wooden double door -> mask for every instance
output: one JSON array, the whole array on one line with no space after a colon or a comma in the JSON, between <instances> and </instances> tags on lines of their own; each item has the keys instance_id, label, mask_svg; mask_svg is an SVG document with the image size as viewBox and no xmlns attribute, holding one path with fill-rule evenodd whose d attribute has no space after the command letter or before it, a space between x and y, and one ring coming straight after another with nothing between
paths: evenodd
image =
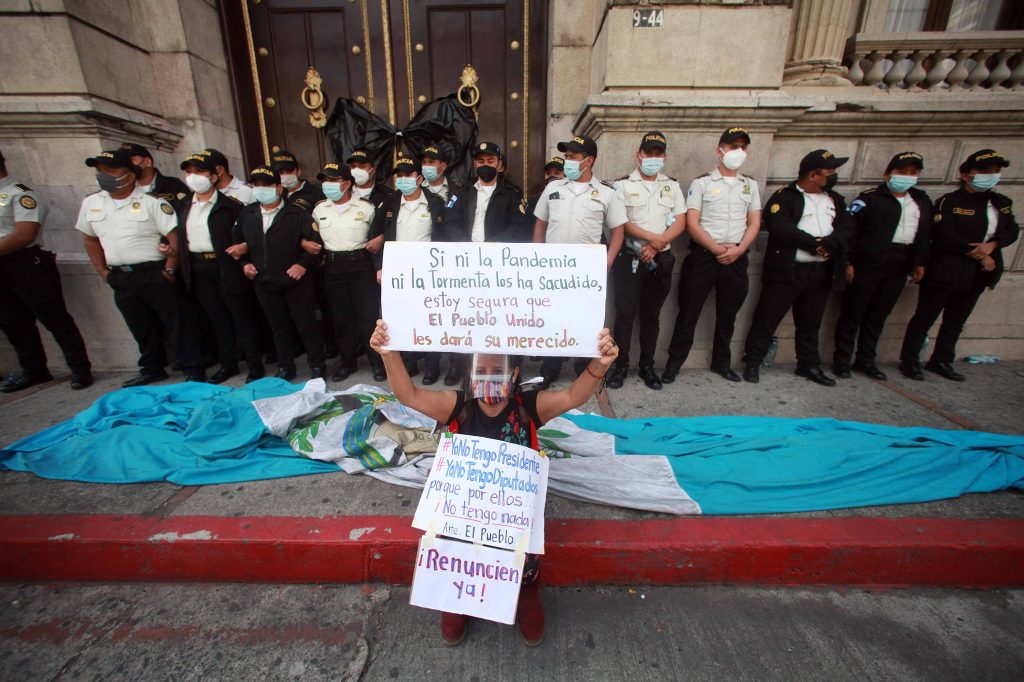
<instances>
[{"instance_id":1,"label":"wooden double door","mask_svg":"<svg viewBox=\"0 0 1024 682\"><path fill-rule=\"evenodd\" d=\"M261 164L277 149L287 149L298 157L308 176L332 159L319 122L326 119L338 97L350 97L400 130L424 103L457 91L464 68L470 64L477 73L479 140L492 140L501 145L508 159L508 178L526 188L536 183L545 159L547 43L547 2L535 0L221 0L221 13L246 164ZM319 78L322 97L309 86Z\"/></svg>"}]
</instances>

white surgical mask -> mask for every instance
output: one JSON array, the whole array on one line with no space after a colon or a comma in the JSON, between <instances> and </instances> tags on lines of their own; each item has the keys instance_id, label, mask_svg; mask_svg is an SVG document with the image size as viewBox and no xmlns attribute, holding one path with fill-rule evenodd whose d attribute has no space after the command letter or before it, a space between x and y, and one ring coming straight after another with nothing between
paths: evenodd
<instances>
[{"instance_id":1,"label":"white surgical mask","mask_svg":"<svg viewBox=\"0 0 1024 682\"><path fill-rule=\"evenodd\" d=\"M723 150L722 163L727 169L734 171L740 168L746 160L747 155L746 151L740 148L739 148L728 151Z\"/></svg>"},{"instance_id":2,"label":"white surgical mask","mask_svg":"<svg viewBox=\"0 0 1024 682\"><path fill-rule=\"evenodd\" d=\"M428 182L432 182L438 179L440 174L437 166L423 165L421 168L422 175Z\"/></svg>"},{"instance_id":3,"label":"white surgical mask","mask_svg":"<svg viewBox=\"0 0 1024 682\"><path fill-rule=\"evenodd\" d=\"M209 177L195 173L190 173L186 175L185 182L189 189L195 193L200 194L207 192L212 188L212 182Z\"/></svg>"},{"instance_id":4,"label":"white surgical mask","mask_svg":"<svg viewBox=\"0 0 1024 682\"><path fill-rule=\"evenodd\" d=\"M258 186L253 188L253 196L261 205L270 205L276 203L280 199L275 187Z\"/></svg>"},{"instance_id":5,"label":"white surgical mask","mask_svg":"<svg viewBox=\"0 0 1024 682\"><path fill-rule=\"evenodd\" d=\"M574 160L565 160L564 170L565 176L572 181L576 181L582 175L582 171L580 167L580 161Z\"/></svg>"},{"instance_id":6,"label":"white surgical mask","mask_svg":"<svg viewBox=\"0 0 1024 682\"><path fill-rule=\"evenodd\" d=\"M664 158L660 157L641 157L640 171L646 176L655 176L664 168Z\"/></svg>"},{"instance_id":7,"label":"white surgical mask","mask_svg":"<svg viewBox=\"0 0 1024 682\"><path fill-rule=\"evenodd\" d=\"M341 188L341 183L339 182L326 181L322 183L321 188L326 197L333 202L337 202L343 197L344 193Z\"/></svg>"},{"instance_id":8,"label":"white surgical mask","mask_svg":"<svg viewBox=\"0 0 1024 682\"><path fill-rule=\"evenodd\" d=\"M369 180L369 173L364 169L358 168L354 168L351 170L353 177L354 181L356 185L362 185L366 184Z\"/></svg>"},{"instance_id":9,"label":"white surgical mask","mask_svg":"<svg viewBox=\"0 0 1024 682\"><path fill-rule=\"evenodd\" d=\"M282 185L289 190L296 188L299 184L299 180L297 174L281 174L280 177Z\"/></svg>"}]
</instances>

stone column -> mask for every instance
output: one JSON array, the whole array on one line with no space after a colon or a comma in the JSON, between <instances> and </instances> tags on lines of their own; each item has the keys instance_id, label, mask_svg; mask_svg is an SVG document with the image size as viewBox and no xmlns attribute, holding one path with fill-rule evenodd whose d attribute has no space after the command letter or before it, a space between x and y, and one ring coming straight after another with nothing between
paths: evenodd
<instances>
[{"instance_id":1,"label":"stone column","mask_svg":"<svg viewBox=\"0 0 1024 682\"><path fill-rule=\"evenodd\" d=\"M847 69L842 66L843 55L851 24L852 13L856 10L857 2L853 0L794 0L793 16L787 62L783 77L783 85L853 85L845 76Z\"/></svg>"}]
</instances>

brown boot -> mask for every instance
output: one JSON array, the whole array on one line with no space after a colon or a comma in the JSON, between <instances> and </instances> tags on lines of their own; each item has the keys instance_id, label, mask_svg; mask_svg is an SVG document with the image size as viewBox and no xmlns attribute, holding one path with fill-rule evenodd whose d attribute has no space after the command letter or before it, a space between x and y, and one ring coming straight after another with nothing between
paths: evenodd
<instances>
[{"instance_id":1,"label":"brown boot","mask_svg":"<svg viewBox=\"0 0 1024 682\"><path fill-rule=\"evenodd\" d=\"M521 588L518 603L518 620L520 637L527 646L534 647L542 643L544 636L544 614L543 607L539 592L540 585L538 579L529 585Z\"/></svg>"},{"instance_id":2,"label":"brown boot","mask_svg":"<svg viewBox=\"0 0 1024 682\"><path fill-rule=\"evenodd\" d=\"M441 633L445 645L452 646L460 644L466 636L468 619L466 615L446 612L442 612L441 625Z\"/></svg>"}]
</instances>

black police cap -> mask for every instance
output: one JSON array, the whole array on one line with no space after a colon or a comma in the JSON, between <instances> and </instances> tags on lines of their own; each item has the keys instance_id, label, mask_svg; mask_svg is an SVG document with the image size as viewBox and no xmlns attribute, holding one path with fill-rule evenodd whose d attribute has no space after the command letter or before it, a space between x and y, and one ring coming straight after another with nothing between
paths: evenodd
<instances>
[{"instance_id":1,"label":"black police cap","mask_svg":"<svg viewBox=\"0 0 1024 682\"><path fill-rule=\"evenodd\" d=\"M356 162L373 163L373 161L369 151L366 147L356 147L347 158L345 162L348 163Z\"/></svg>"},{"instance_id":2,"label":"black police cap","mask_svg":"<svg viewBox=\"0 0 1024 682\"><path fill-rule=\"evenodd\" d=\"M972 154L960 165L959 170L963 173L995 166L1006 167L1011 163L997 152L991 149L983 149Z\"/></svg>"},{"instance_id":3,"label":"black police cap","mask_svg":"<svg viewBox=\"0 0 1024 682\"><path fill-rule=\"evenodd\" d=\"M887 165L885 172L887 174L896 169L911 165L915 165L919 170L924 168L923 158L920 154L910 151L898 153L892 157Z\"/></svg>"},{"instance_id":4,"label":"black police cap","mask_svg":"<svg viewBox=\"0 0 1024 682\"><path fill-rule=\"evenodd\" d=\"M421 155L421 159L425 160L428 159L440 161L445 163L449 163L449 158L446 152L441 147L432 145L424 149Z\"/></svg>"},{"instance_id":5,"label":"black police cap","mask_svg":"<svg viewBox=\"0 0 1024 682\"><path fill-rule=\"evenodd\" d=\"M722 133L719 140L719 144L726 144L742 138L749 144L751 143L751 139L747 130L741 127L731 127Z\"/></svg>"},{"instance_id":6,"label":"black police cap","mask_svg":"<svg viewBox=\"0 0 1024 682\"><path fill-rule=\"evenodd\" d=\"M476 145L473 150L473 155L474 157L481 154L492 154L501 157L502 155L500 147L494 142L486 141L488 142L481 142Z\"/></svg>"},{"instance_id":7,"label":"black police cap","mask_svg":"<svg viewBox=\"0 0 1024 682\"><path fill-rule=\"evenodd\" d=\"M394 174L401 173L420 172L420 167L411 157L399 157L393 167Z\"/></svg>"},{"instance_id":8,"label":"black police cap","mask_svg":"<svg viewBox=\"0 0 1024 682\"><path fill-rule=\"evenodd\" d=\"M652 131L644 135L641 141L640 150L647 151L654 149L658 149L665 152L667 148L667 140L663 134L657 131Z\"/></svg>"},{"instance_id":9,"label":"black police cap","mask_svg":"<svg viewBox=\"0 0 1024 682\"><path fill-rule=\"evenodd\" d=\"M574 136L572 139L564 142L559 142L557 146L558 151L565 153L568 152L581 152L588 156L592 156L596 157L597 151L597 146L593 139L585 136Z\"/></svg>"},{"instance_id":10,"label":"black police cap","mask_svg":"<svg viewBox=\"0 0 1024 682\"><path fill-rule=\"evenodd\" d=\"M134 165L131 159L133 155L128 149L122 147L118 149L104 151L94 157L86 159L85 164L90 167L94 167L101 165L113 168L121 168L129 170L133 172L137 175L141 173L141 169Z\"/></svg>"},{"instance_id":11,"label":"black police cap","mask_svg":"<svg viewBox=\"0 0 1024 682\"><path fill-rule=\"evenodd\" d=\"M285 169L297 168L299 164L296 157L290 152L282 150L272 154L271 160L272 162L272 167L279 172Z\"/></svg>"},{"instance_id":12,"label":"black police cap","mask_svg":"<svg viewBox=\"0 0 1024 682\"><path fill-rule=\"evenodd\" d=\"M280 177L277 171L270 166L265 165L261 165L252 169L249 174L248 183L263 182L269 182L273 184L280 184Z\"/></svg>"},{"instance_id":13,"label":"black police cap","mask_svg":"<svg viewBox=\"0 0 1024 682\"><path fill-rule=\"evenodd\" d=\"M130 156L138 156L151 159L153 158L149 150L145 147L136 143L123 143L120 147L120 149L129 151Z\"/></svg>"},{"instance_id":14,"label":"black police cap","mask_svg":"<svg viewBox=\"0 0 1024 682\"><path fill-rule=\"evenodd\" d=\"M180 163L180 169L185 170L189 165L197 169L207 171L212 173L216 173L216 164L212 156L199 153L187 157Z\"/></svg>"},{"instance_id":15,"label":"black police cap","mask_svg":"<svg viewBox=\"0 0 1024 682\"><path fill-rule=\"evenodd\" d=\"M229 171L229 163L227 158L223 153L216 149L212 148L206 148L199 152L202 155L210 157L214 164L221 166L227 171Z\"/></svg>"},{"instance_id":16,"label":"black police cap","mask_svg":"<svg viewBox=\"0 0 1024 682\"><path fill-rule=\"evenodd\" d=\"M543 168L543 172L553 168L560 170L564 170L564 165L565 161L563 157L555 156L548 160L548 161Z\"/></svg>"},{"instance_id":17,"label":"black police cap","mask_svg":"<svg viewBox=\"0 0 1024 682\"><path fill-rule=\"evenodd\" d=\"M352 181L353 179L350 168L346 164L329 163L324 166L322 171L317 174L317 179L320 183L326 180L333 181L343 180L348 181Z\"/></svg>"},{"instance_id":18,"label":"black police cap","mask_svg":"<svg viewBox=\"0 0 1024 682\"><path fill-rule=\"evenodd\" d=\"M838 157L828 150L814 150L803 157L799 166L799 174L804 175L812 171L822 169L832 169L839 168L847 162L850 157Z\"/></svg>"}]
</instances>

